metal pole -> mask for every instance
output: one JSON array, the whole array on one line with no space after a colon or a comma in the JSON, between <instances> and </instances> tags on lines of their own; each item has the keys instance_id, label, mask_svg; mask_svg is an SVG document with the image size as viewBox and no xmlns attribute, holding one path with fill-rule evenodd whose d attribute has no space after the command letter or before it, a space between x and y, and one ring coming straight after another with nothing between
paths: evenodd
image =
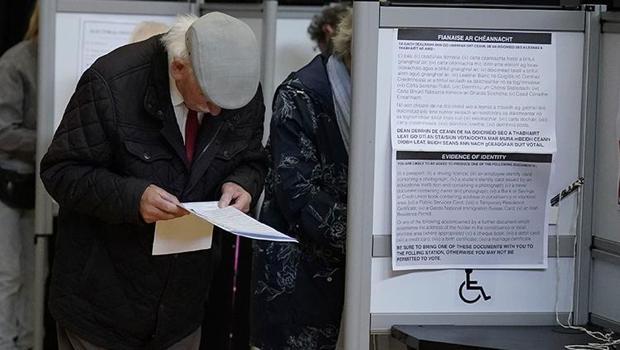
<instances>
[{"instance_id":1,"label":"metal pole","mask_svg":"<svg viewBox=\"0 0 620 350\"><path fill-rule=\"evenodd\" d=\"M202 14L201 12L205 2L204 0L199 0L191 1L193 0L188 0L189 6L189 12L196 15L197 16L201 16Z\"/></svg>"},{"instance_id":2,"label":"metal pole","mask_svg":"<svg viewBox=\"0 0 620 350\"><path fill-rule=\"evenodd\" d=\"M45 285L47 273L48 244L49 234L42 234L35 237L35 255L34 278L33 290L34 296L32 312L34 312L34 316L33 320L34 324L34 339L33 350L43 350L44 346L45 326L44 322L45 306Z\"/></svg>"},{"instance_id":3,"label":"metal pole","mask_svg":"<svg viewBox=\"0 0 620 350\"><path fill-rule=\"evenodd\" d=\"M264 124L263 145L267 140L272 111L271 111L274 89L275 65L277 18L278 4L277 0L263 0L262 34L262 86L266 110Z\"/></svg>"},{"instance_id":4,"label":"metal pole","mask_svg":"<svg viewBox=\"0 0 620 350\"><path fill-rule=\"evenodd\" d=\"M38 49L38 106L37 129L36 160L36 174L40 172L39 164L51 141L54 129L53 120L53 113L49 113L54 109L55 23L57 0L52 0L39 1L40 11L40 23ZM45 331L44 324L45 296L45 284L47 273L47 262L48 238L53 232L52 226L53 204L41 181L37 176L36 187L35 220L35 258L33 292L34 332L34 350L43 350L43 343Z\"/></svg>"},{"instance_id":5,"label":"metal pole","mask_svg":"<svg viewBox=\"0 0 620 350\"><path fill-rule=\"evenodd\" d=\"M588 6L585 13L584 60L581 123L581 149L579 169L579 174L585 178L582 195L578 199L582 201L581 208L581 214L578 218L577 247L575 258L575 272L573 298L573 323L580 325L588 324L589 318L589 298L591 259L591 250L593 230L594 171L595 155L595 141L598 95L599 55L600 47L601 25L600 20L601 6Z\"/></svg>"},{"instance_id":6,"label":"metal pole","mask_svg":"<svg viewBox=\"0 0 620 350\"><path fill-rule=\"evenodd\" d=\"M379 1L355 1L353 11L352 74L352 110L351 141L349 165L348 209L347 228L345 305L343 313L344 335L344 346L346 350L355 350L370 349L370 302L373 211L374 175L377 75L379 15Z\"/></svg>"}]
</instances>

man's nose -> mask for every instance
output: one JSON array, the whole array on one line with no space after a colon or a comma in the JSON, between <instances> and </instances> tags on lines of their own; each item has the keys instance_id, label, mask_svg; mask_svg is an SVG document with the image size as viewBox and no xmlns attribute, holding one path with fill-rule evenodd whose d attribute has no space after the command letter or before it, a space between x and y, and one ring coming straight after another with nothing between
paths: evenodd
<instances>
[{"instance_id":1,"label":"man's nose","mask_svg":"<svg viewBox=\"0 0 620 350\"><path fill-rule=\"evenodd\" d=\"M213 103L209 102L207 102L207 107L209 110L208 114L209 113L214 116L216 116L221 112L221 108Z\"/></svg>"}]
</instances>

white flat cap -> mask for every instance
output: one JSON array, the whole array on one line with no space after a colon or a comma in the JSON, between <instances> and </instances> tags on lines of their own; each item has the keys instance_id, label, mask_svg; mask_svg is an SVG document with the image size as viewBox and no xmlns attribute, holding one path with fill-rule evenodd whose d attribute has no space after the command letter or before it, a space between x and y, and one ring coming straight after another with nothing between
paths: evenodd
<instances>
[{"instance_id":1,"label":"white flat cap","mask_svg":"<svg viewBox=\"0 0 620 350\"><path fill-rule=\"evenodd\" d=\"M231 16L218 12L211 12L201 17L192 24L186 34L187 47L195 74L199 84L205 94L219 107L227 109L236 109L244 106L251 101L255 94L259 83L259 67L260 55L255 35L247 24Z\"/></svg>"}]
</instances>

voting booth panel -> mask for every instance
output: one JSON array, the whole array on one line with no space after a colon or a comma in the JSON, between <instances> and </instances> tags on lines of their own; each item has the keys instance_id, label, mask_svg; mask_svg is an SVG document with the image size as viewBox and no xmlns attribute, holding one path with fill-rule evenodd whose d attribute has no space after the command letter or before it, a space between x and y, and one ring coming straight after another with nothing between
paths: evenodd
<instances>
[{"instance_id":1,"label":"voting booth panel","mask_svg":"<svg viewBox=\"0 0 620 350\"><path fill-rule=\"evenodd\" d=\"M386 6L381 9L377 48L378 56L377 71L374 182L372 233L372 264L370 301L371 333L387 332L393 324L464 324L493 325L554 324L555 318L557 289L557 309L564 317L573 307L574 246L578 215L577 196L568 197L560 203L560 208L548 208L549 233L548 268L523 270L474 270L471 275L491 298L473 303L466 302L458 293L466 279L464 270L425 270L410 272L392 270L391 223L391 211L394 192L390 191L392 178L391 154L390 111L394 55L393 38L398 28L433 28L486 31L535 32L551 33L555 47L556 75L556 133L558 148L554 155L549 186L549 199L579 177L584 45L584 13L577 11L546 11L545 17L535 11L520 10L395 7ZM556 253L556 239L560 242L559 258ZM478 294L472 291L471 300ZM555 276L560 276L559 286Z\"/></svg>"},{"instance_id":2,"label":"voting booth panel","mask_svg":"<svg viewBox=\"0 0 620 350\"><path fill-rule=\"evenodd\" d=\"M618 177L619 173L618 146L618 127L617 122L620 109L619 101L620 93L620 42L620 33L607 33L602 33L601 46L599 104L597 131L597 148L595 188L596 200L594 204L594 230L596 237L620 243L620 206L618 202Z\"/></svg>"},{"instance_id":3,"label":"voting booth panel","mask_svg":"<svg viewBox=\"0 0 620 350\"><path fill-rule=\"evenodd\" d=\"M175 14L160 16L137 14L115 14L112 7L108 7L108 12L95 14L87 12L87 5L82 12L58 12L56 20L56 33L64 33L56 38L55 56L54 125L58 125L67 104L83 71L98 57L118 47L129 43L129 39L134 28L143 21L160 22L169 25L173 24L176 18ZM318 53L306 31L313 11L288 11L283 8L284 18L278 18L276 23L275 68L272 90L292 72L304 66ZM237 17L249 25L254 32L258 42L262 43L263 22L261 8L249 5L251 10L242 10L237 6L230 9L223 5L213 8L207 6L207 11L221 11ZM179 8L181 10L190 8L186 5ZM320 8L311 8L318 12ZM187 13L180 10L179 14ZM135 6L141 6L138 1ZM263 86L264 91L269 87Z\"/></svg>"},{"instance_id":4,"label":"voting booth panel","mask_svg":"<svg viewBox=\"0 0 620 350\"><path fill-rule=\"evenodd\" d=\"M274 82L274 89L285 80L290 73L298 70L312 60L313 57L320 53L317 49L315 49L316 44L310 40L307 29L311 21L309 18L288 18L278 18L277 22L276 43L276 52ZM316 12L320 11L317 7ZM283 9L280 11L287 11Z\"/></svg>"},{"instance_id":5,"label":"voting booth panel","mask_svg":"<svg viewBox=\"0 0 620 350\"><path fill-rule=\"evenodd\" d=\"M593 209L594 227L592 275L590 304L591 322L620 331L620 306L617 301L620 288L620 204L619 197L620 163L620 77L620 27L620 18L617 13L609 13L607 17L603 17L603 31L601 37L599 100L597 130L594 205Z\"/></svg>"}]
</instances>

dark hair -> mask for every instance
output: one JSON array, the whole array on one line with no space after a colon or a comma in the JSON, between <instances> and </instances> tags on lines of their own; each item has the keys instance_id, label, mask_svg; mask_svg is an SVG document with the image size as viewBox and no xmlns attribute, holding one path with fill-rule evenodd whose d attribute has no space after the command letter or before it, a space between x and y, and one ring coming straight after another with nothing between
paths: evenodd
<instances>
[{"instance_id":1,"label":"dark hair","mask_svg":"<svg viewBox=\"0 0 620 350\"><path fill-rule=\"evenodd\" d=\"M334 3L323 7L320 13L313 16L312 20L307 30L312 40L318 43L328 43L329 39L323 30L323 26L327 24L331 26L335 29L340 21L341 17L345 14L349 6L347 3Z\"/></svg>"}]
</instances>

